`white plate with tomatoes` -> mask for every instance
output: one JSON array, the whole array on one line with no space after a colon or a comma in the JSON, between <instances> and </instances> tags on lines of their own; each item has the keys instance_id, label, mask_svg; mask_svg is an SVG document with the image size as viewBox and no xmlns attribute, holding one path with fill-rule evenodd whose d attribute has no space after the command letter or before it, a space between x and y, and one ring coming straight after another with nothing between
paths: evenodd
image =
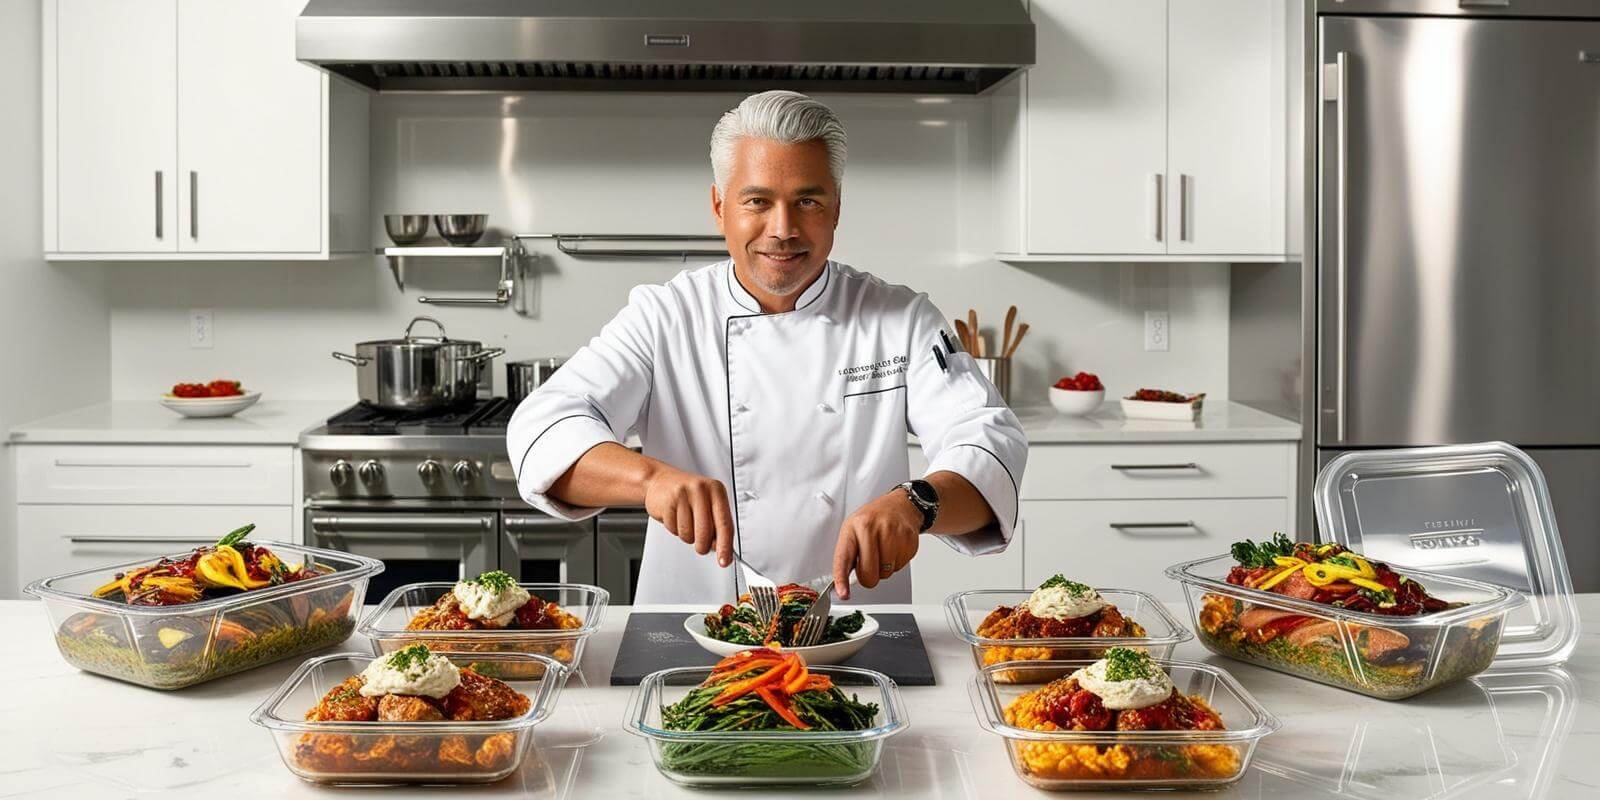
<instances>
[{"instance_id":1,"label":"white plate with tomatoes","mask_svg":"<svg viewBox=\"0 0 1600 800\"><path fill-rule=\"evenodd\" d=\"M180 383L174 386L172 391L159 398L162 405L186 417L223 417L230 416L256 403L260 398L260 391L244 391L238 381L218 380L205 384Z\"/></svg>"}]
</instances>

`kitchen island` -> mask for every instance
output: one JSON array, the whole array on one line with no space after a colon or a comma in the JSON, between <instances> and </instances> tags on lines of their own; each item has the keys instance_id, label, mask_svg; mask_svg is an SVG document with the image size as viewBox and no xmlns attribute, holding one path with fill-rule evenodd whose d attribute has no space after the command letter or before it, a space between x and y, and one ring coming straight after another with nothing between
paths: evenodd
<instances>
[{"instance_id":1,"label":"kitchen island","mask_svg":"<svg viewBox=\"0 0 1600 800\"><path fill-rule=\"evenodd\" d=\"M1440 797L1571 798L1600 795L1600 595L1582 595L1578 607L1589 623L1567 668L1484 676L1402 702L1381 702L1213 656L1192 640L1180 646L1175 657L1224 665L1284 724L1264 740L1246 777L1227 790L1203 795L1215 798L1363 798L1406 800ZM248 721L249 712L300 663L293 659L177 692L163 693L80 672L64 662L56 651L42 607L33 601L0 601L0 626L13 632L0 662L0 776L0 795L94 798L148 797L175 790L187 795L228 798L360 796L361 790L316 787L299 781L285 769L267 732ZM511 795L536 798L690 797L708 794L673 786L654 769L644 741L623 731L620 721L632 687L610 687L608 677L629 608L611 608L549 721L536 730L534 753L519 772L494 786L466 790L428 787L388 789L385 796ZM1014 774L1000 739L978 728L966 691L974 670L970 649L949 632L942 609L932 606L884 607L882 611L914 611L940 684L902 690L911 728L888 742L878 774L862 786L831 792L838 797L975 798L1049 796L1026 785ZM772 797L774 792L725 792L724 796ZM364 650L367 644L357 636L339 650Z\"/></svg>"}]
</instances>

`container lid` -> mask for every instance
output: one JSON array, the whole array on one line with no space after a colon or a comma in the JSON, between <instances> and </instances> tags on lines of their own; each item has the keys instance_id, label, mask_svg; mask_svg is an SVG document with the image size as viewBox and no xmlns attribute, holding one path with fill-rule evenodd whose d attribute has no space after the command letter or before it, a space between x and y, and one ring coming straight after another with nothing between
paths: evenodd
<instances>
[{"instance_id":1,"label":"container lid","mask_svg":"<svg viewBox=\"0 0 1600 800\"><path fill-rule=\"evenodd\" d=\"M1332 460L1319 472L1314 491L1315 512L1327 538L1371 557L1397 564L1504 586L1525 596L1529 602L1509 617L1494 666L1542 666L1564 662L1575 648L1580 628L1571 582L1545 479L1534 461L1520 450L1503 442L1352 452Z\"/></svg>"}]
</instances>

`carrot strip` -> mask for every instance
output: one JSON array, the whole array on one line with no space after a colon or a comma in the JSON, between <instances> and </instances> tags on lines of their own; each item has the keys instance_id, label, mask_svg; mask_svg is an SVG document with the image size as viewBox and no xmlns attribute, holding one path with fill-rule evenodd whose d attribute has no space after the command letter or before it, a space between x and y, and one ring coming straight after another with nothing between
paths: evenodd
<instances>
[{"instance_id":1,"label":"carrot strip","mask_svg":"<svg viewBox=\"0 0 1600 800\"><path fill-rule=\"evenodd\" d=\"M798 717L788 703L786 698L779 695L768 687L763 686L756 689L756 694L785 721L794 727L801 730L809 730L810 726Z\"/></svg>"}]
</instances>

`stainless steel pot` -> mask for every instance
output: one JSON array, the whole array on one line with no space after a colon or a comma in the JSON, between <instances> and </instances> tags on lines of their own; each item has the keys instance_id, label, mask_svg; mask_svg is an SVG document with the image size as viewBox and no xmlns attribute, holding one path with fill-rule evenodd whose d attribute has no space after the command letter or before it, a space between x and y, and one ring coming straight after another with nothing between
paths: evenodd
<instances>
[{"instance_id":1,"label":"stainless steel pot","mask_svg":"<svg viewBox=\"0 0 1600 800\"><path fill-rule=\"evenodd\" d=\"M479 341L448 339L442 324L432 317L418 316L407 326L404 338L362 342L357 345L355 356L335 351L331 356L358 367L358 398L364 403L383 410L403 412L420 412L442 410L470 403L475 397L480 376L492 359L505 353L502 348L483 348ZM412 328L420 321L432 323L440 331L437 337L414 336Z\"/></svg>"},{"instance_id":2,"label":"stainless steel pot","mask_svg":"<svg viewBox=\"0 0 1600 800\"><path fill-rule=\"evenodd\" d=\"M506 366L507 386L507 397L512 404L518 404L537 388L547 381L554 372L565 362L565 358L547 357L507 362Z\"/></svg>"}]
</instances>

